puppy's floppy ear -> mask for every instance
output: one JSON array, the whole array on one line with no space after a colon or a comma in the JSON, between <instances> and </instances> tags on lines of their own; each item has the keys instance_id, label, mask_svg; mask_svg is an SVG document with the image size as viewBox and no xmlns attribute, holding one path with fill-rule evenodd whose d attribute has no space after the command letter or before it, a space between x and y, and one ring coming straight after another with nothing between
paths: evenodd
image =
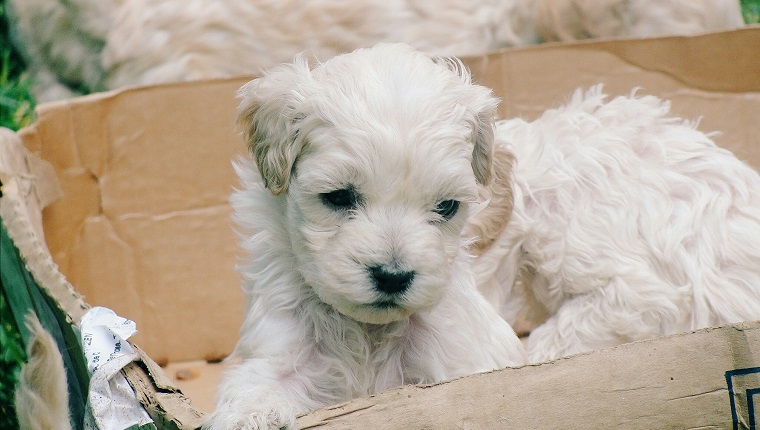
<instances>
[{"instance_id":1,"label":"puppy's floppy ear","mask_svg":"<svg viewBox=\"0 0 760 430\"><path fill-rule=\"evenodd\" d=\"M494 131L494 124L493 119L495 115L495 107L494 109L478 113L473 124L473 136L474 146L472 158L472 167L476 178L479 183L486 185L491 181L492 176Z\"/></svg>"},{"instance_id":2,"label":"puppy's floppy ear","mask_svg":"<svg viewBox=\"0 0 760 430\"><path fill-rule=\"evenodd\" d=\"M298 56L292 64L281 65L268 72L262 77L247 83L238 92L238 98L242 99L237 111L237 123L243 130L244 137L253 156L265 185L275 196L285 192L297 158L301 154L305 140L298 137L298 125L305 115L302 111L306 98L304 93L313 79L306 58Z\"/></svg>"},{"instance_id":3,"label":"puppy's floppy ear","mask_svg":"<svg viewBox=\"0 0 760 430\"><path fill-rule=\"evenodd\" d=\"M433 57L434 62L449 69L457 75L464 85L460 94L458 94L459 102L466 107L469 116L468 120L473 132L472 138L474 145L472 157L472 168L478 182L485 185L491 181L492 173L494 130L494 123L496 116L496 111L499 101L488 88L472 83L471 74L461 61L455 58L439 57Z\"/></svg>"}]
</instances>

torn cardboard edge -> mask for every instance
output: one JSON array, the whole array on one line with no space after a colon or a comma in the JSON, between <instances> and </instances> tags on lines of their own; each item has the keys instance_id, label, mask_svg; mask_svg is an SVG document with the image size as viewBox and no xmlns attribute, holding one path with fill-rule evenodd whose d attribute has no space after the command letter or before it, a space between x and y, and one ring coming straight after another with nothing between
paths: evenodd
<instances>
[{"instance_id":1,"label":"torn cardboard edge","mask_svg":"<svg viewBox=\"0 0 760 430\"><path fill-rule=\"evenodd\" d=\"M122 372L133 389L138 399L143 405L159 429L182 430L201 429L205 414L192 406L192 401L179 390L160 367L141 350L132 344L140 356L141 361L131 363L124 368Z\"/></svg>"},{"instance_id":2,"label":"torn cardboard edge","mask_svg":"<svg viewBox=\"0 0 760 430\"><path fill-rule=\"evenodd\" d=\"M42 238L42 225L35 221L41 218L41 212L60 192L55 175L51 175L52 166L27 151L17 136L4 128L0 133L0 178L3 184L3 193L0 202L0 215L11 239L20 253L33 277L60 306L67 316L70 322L77 322L88 308L83 298L58 270Z\"/></svg>"}]
</instances>

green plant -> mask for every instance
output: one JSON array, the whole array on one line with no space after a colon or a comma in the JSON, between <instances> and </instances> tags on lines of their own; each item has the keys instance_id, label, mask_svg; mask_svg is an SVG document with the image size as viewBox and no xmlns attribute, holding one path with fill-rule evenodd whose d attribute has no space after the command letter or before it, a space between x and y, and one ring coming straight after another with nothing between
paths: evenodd
<instances>
[{"instance_id":1,"label":"green plant","mask_svg":"<svg viewBox=\"0 0 760 430\"><path fill-rule=\"evenodd\" d=\"M756 24L760 23L760 0L741 0L740 2L745 23L750 24Z\"/></svg>"},{"instance_id":2,"label":"green plant","mask_svg":"<svg viewBox=\"0 0 760 430\"><path fill-rule=\"evenodd\" d=\"M16 383L21 363L25 360L25 354L21 346L22 343L19 331L15 326L11 317L9 306L5 299L4 294L0 293L0 428L7 429L12 429L18 427L14 407L14 388Z\"/></svg>"},{"instance_id":3,"label":"green plant","mask_svg":"<svg viewBox=\"0 0 760 430\"><path fill-rule=\"evenodd\" d=\"M5 0L0 0L0 126L16 130L31 124L34 119L35 100L31 93L32 87L32 80L26 72L26 66L18 52L9 44L10 36L5 9Z\"/></svg>"},{"instance_id":4,"label":"green plant","mask_svg":"<svg viewBox=\"0 0 760 430\"><path fill-rule=\"evenodd\" d=\"M0 0L0 126L16 130L30 124L33 120L33 115L35 102L31 94L32 83L25 71L26 66L18 54L9 43L9 33L5 10L5 0ZM4 294L0 290L0 429L13 429L18 427L14 404L14 390L20 368L25 359L25 353L22 347L23 342L18 328L15 323L10 306ZM5 258L0 258L0 266L8 263Z\"/></svg>"},{"instance_id":5,"label":"green plant","mask_svg":"<svg viewBox=\"0 0 760 430\"><path fill-rule=\"evenodd\" d=\"M11 76L10 71L10 51L6 50L0 54L2 65L0 68L0 126L14 130L14 131L31 124L34 119L34 113L35 101L31 93L32 83L26 72L16 76Z\"/></svg>"}]
</instances>

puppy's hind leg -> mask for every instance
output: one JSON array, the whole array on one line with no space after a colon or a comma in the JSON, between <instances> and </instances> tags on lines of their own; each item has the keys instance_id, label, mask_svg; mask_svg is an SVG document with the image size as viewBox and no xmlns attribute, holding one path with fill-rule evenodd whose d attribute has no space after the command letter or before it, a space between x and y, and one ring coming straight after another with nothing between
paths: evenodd
<instances>
[{"instance_id":1,"label":"puppy's hind leg","mask_svg":"<svg viewBox=\"0 0 760 430\"><path fill-rule=\"evenodd\" d=\"M668 285L652 276L634 280L630 277L615 276L604 287L573 297L564 302L553 316L531 332L526 344L526 348L530 362L543 362L566 356L676 332L686 323L680 308L688 302L689 296L685 288Z\"/></svg>"}]
</instances>

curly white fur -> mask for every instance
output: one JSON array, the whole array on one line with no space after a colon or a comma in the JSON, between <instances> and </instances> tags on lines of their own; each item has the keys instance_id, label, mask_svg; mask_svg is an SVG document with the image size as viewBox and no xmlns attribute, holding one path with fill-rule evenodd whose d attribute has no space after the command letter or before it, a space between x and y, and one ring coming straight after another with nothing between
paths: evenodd
<instances>
[{"instance_id":1,"label":"curly white fur","mask_svg":"<svg viewBox=\"0 0 760 430\"><path fill-rule=\"evenodd\" d=\"M17 41L38 81L38 95L42 101L71 95L71 87L84 86L92 90L112 89L124 86L252 74L289 60L298 52L306 51L322 59L380 42L404 42L428 53L440 55L475 55L506 47L526 45L548 40L576 40L594 37L651 36L695 33L743 26L738 0L417 0L404 1L366 0L348 2L336 0L288 0L274 1L252 0L65 0L9 0Z\"/></svg>"},{"instance_id":2,"label":"curly white fur","mask_svg":"<svg viewBox=\"0 0 760 430\"><path fill-rule=\"evenodd\" d=\"M513 322L519 303L529 300L527 314L549 315L548 319L532 331L526 344L531 360L539 361L625 342L726 323L760 319L760 176L728 151L715 145L710 136L697 130L696 124L669 115L669 103L652 96L616 97L608 102L599 85L584 94L578 90L566 106L546 112L532 123L517 119L497 122L497 142L514 153L516 160L512 176L515 200L511 221L489 252L504 257L487 290L507 288L491 294L501 295L502 314Z\"/></svg>"},{"instance_id":3,"label":"curly white fur","mask_svg":"<svg viewBox=\"0 0 760 430\"><path fill-rule=\"evenodd\" d=\"M311 70L303 59L276 68L241 88L240 116L260 177L254 171L251 160L240 159L235 166L244 186L231 199L249 257L241 267L247 299L247 312L235 353L243 362L225 376L219 390L217 408L205 426L211 429L294 428L296 413L408 383L430 383L477 372L522 364L527 360L520 340L476 289L465 239L460 238L470 210L478 204L479 187L490 181L494 118L497 101L488 89L473 84L459 61L435 60L404 45L380 45L333 58ZM411 274L399 292L384 288L383 277ZM331 199L336 190L347 199ZM455 200L460 210L449 210Z\"/></svg>"}]
</instances>

